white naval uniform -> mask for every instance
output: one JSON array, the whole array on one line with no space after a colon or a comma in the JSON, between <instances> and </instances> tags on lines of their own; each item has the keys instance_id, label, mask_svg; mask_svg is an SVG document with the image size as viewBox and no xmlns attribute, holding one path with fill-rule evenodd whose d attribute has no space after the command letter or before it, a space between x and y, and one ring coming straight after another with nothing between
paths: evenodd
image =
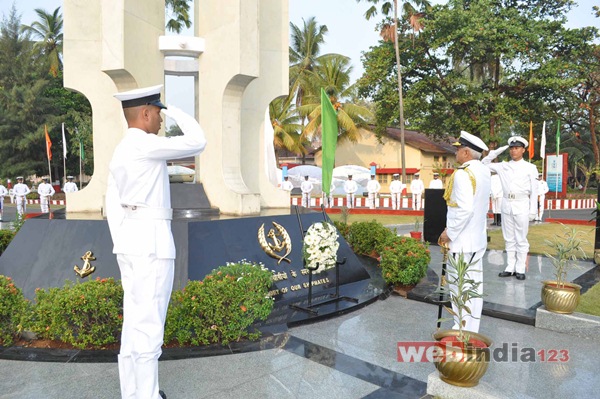
<instances>
[{"instance_id":1,"label":"white naval uniform","mask_svg":"<svg viewBox=\"0 0 600 399\"><path fill-rule=\"evenodd\" d=\"M456 260L462 252L467 263L475 262L471 267L468 278L483 283L482 261L487 245L487 213L489 204L490 186L490 170L478 160L470 160L457 169L451 178L452 184L447 187L453 189L447 198L448 209L447 214L447 227L446 232L450 240L449 245L449 254ZM466 321L465 329L474 332L478 332L483 303L483 298L475 298L465 304L471 309L471 315L467 314L464 320ZM480 284L477 290L482 295L484 284ZM458 329L458 323L455 318L454 328ZM453 306L456 313L457 309Z\"/></svg>"},{"instance_id":2,"label":"white naval uniform","mask_svg":"<svg viewBox=\"0 0 600 399\"><path fill-rule=\"evenodd\" d=\"M166 161L196 155L204 149L206 142L203 131L195 119L176 108L170 107L165 114L176 121L184 135L167 138L148 133L136 128L128 128L122 140L115 149L109 168L109 178L106 196L106 208L107 218L114 246L113 251L117 256L124 291L123 324L120 353L118 359L122 398L158 399L158 360L163 342L165 318L172 289L174 274L175 247L171 230L172 215L169 180Z\"/></svg>"},{"instance_id":3,"label":"white naval uniform","mask_svg":"<svg viewBox=\"0 0 600 399\"><path fill-rule=\"evenodd\" d=\"M393 180L390 184L389 188L390 188L391 197L392 201L392 209L397 210L401 208L401 194L405 186L400 180Z\"/></svg>"},{"instance_id":4,"label":"white naval uniform","mask_svg":"<svg viewBox=\"0 0 600 399\"><path fill-rule=\"evenodd\" d=\"M367 184L367 188L369 204L369 208L371 209L375 209L376 207L376 199L381 187L380 183L375 179L370 179Z\"/></svg>"},{"instance_id":5,"label":"white naval uniform","mask_svg":"<svg viewBox=\"0 0 600 399\"><path fill-rule=\"evenodd\" d=\"M334 204L334 200L333 193L335 189L335 185L333 181L332 180L330 187L329 196L324 192L326 191L322 191L322 203L326 205L329 209L330 208L335 205Z\"/></svg>"},{"instance_id":6,"label":"white naval uniform","mask_svg":"<svg viewBox=\"0 0 600 399\"><path fill-rule=\"evenodd\" d=\"M8 196L8 191L1 183L0 186L0 221L2 217L3 209L4 198L7 194Z\"/></svg>"},{"instance_id":7,"label":"white naval uniform","mask_svg":"<svg viewBox=\"0 0 600 399\"><path fill-rule=\"evenodd\" d=\"M66 182L63 189L63 192L68 193L73 192L77 192L78 190L77 184L71 181Z\"/></svg>"},{"instance_id":8,"label":"white naval uniform","mask_svg":"<svg viewBox=\"0 0 600 399\"><path fill-rule=\"evenodd\" d=\"M422 180L420 179L413 179L410 186L412 195L413 207L412 205L413 210L420 210L421 208L422 198L422 194L424 190L424 184Z\"/></svg>"},{"instance_id":9,"label":"white naval uniform","mask_svg":"<svg viewBox=\"0 0 600 399\"><path fill-rule=\"evenodd\" d=\"M444 188L443 183L441 179L437 178L432 180L429 185L429 189L442 189Z\"/></svg>"},{"instance_id":10,"label":"white naval uniform","mask_svg":"<svg viewBox=\"0 0 600 399\"><path fill-rule=\"evenodd\" d=\"M505 146L491 152L481 161L498 174L502 185L503 195L501 212L502 222L502 229L507 257L506 272L524 274L526 267L526 262L529 245L527 238L529 222L534 220L537 214L537 197L538 185L537 181L538 173L537 168L532 164L524 160L495 163L490 162L509 146Z\"/></svg>"},{"instance_id":11,"label":"white naval uniform","mask_svg":"<svg viewBox=\"0 0 600 399\"><path fill-rule=\"evenodd\" d=\"M313 187L313 183L308 180L303 180L300 187L301 188L302 196L302 206L306 207L310 207L311 191L312 193Z\"/></svg>"},{"instance_id":12,"label":"white naval uniform","mask_svg":"<svg viewBox=\"0 0 600 399\"><path fill-rule=\"evenodd\" d=\"M538 206L538 210L536 220L538 221L542 221L545 207L545 197L549 190L549 188L547 184L547 182L540 178L538 181L538 201L539 205Z\"/></svg>"},{"instance_id":13,"label":"white naval uniform","mask_svg":"<svg viewBox=\"0 0 600 399\"><path fill-rule=\"evenodd\" d=\"M500 178L497 174L491 175L491 195L492 213L497 214L501 214L502 195L503 196L502 186Z\"/></svg>"},{"instance_id":14,"label":"white naval uniform","mask_svg":"<svg viewBox=\"0 0 600 399\"><path fill-rule=\"evenodd\" d=\"M13 194L15 197L18 215L23 215L26 211L26 202L27 204L26 195L31 192L28 186L23 183L17 183L13 188Z\"/></svg>"},{"instance_id":15,"label":"white naval uniform","mask_svg":"<svg viewBox=\"0 0 600 399\"><path fill-rule=\"evenodd\" d=\"M346 198L347 204L345 205L349 208L353 208L355 203L355 194L358 189L358 184L353 180L346 180L344 183L344 190L346 193Z\"/></svg>"},{"instance_id":16,"label":"white naval uniform","mask_svg":"<svg viewBox=\"0 0 600 399\"><path fill-rule=\"evenodd\" d=\"M286 181L284 180L281 184L281 189L288 192L291 192L293 188L293 184L292 182L288 180Z\"/></svg>"},{"instance_id":17,"label":"white naval uniform","mask_svg":"<svg viewBox=\"0 0 600 399\"><path fill-rule=\"evenodd\" d=\"M40 205L42 213L49 213L49 207L50 197L55 194L55 190L51 184L47 183L40 183L37 190L40 198Z\"/></svg>"}]
</instances>

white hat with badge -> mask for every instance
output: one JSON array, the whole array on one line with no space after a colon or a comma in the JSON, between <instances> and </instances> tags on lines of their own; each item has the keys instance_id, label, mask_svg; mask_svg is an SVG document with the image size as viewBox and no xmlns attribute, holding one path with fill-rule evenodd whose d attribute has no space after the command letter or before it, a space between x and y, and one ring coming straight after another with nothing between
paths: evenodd
<instances>
[{"instance_id":1,"label":"white hat with badge","mask_svg":"<svg viewBox=\"0 0 600 399\"><path fill-rule=\"evenodd\" d=\"M487 145L478 137L465 131L461 131L460 137L457 142L456 142L451 145L458 147L467 147L472 149L480 153L484 151L488 151L489 149Z\"/></svg>"},{"instance_id":2,"label":"white hat with badge","mask_svg":"<svg viewBox=\"0 0 600 399\"><path fill-rule=\"evenodd\" d=\"M524 138L520 136L513 136L508 139L508 143L509 147L522 147L527 148L528 146L528 141Z\"/></svg>"},{"instance_id":3,"label":"white hat with badge","mask_svg":"<svg viewBox=\"0 0 600 399\"><path fill-rule=\"evenodd\" d=\"M163 109L168 108L160 101L161 92L163 85L157 85L155 86L141 88L115 94L114 97L120 100L124 109L144 105L153 105Z\"/></svg>"}]
</instances>

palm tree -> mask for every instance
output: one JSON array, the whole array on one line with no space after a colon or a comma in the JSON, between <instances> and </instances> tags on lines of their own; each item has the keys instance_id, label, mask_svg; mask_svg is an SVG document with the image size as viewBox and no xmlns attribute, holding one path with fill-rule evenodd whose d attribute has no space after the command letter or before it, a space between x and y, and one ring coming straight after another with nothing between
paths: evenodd
<instances>
[{"instance_id":1,"label":"palm tree","mask_svg":"<svg viewBox=\"0 0 600 399\"><path fill-rule=\"evenodd\" d=\"M169 18L165 27L172 32L181 33L184 27L188 29L191 25L191 22L189 14L190 5L189 4L190 0L165 0L165 4L167 12L171 11L171 14L173 18Z\"/></svg>"},{"instance_id":2,"label":"palm tree","mask_svg":"<svg viewBox=\"0 0 600 399\"><path fill-rule=\"evenodd\" d=\"M309 73L311 85L309 89L310 94L306 96L306 104L298 108L299 114L308 116L309 121L302 133L302 137L313 138L320 133L321 119L320 88L324 89L336 111L339 129L338 140L349 140L357 143L359 136L359 128L364 127L373 119L373 115L369 109L363 106L349 102L342 102L341 98L352 98L354 87L350 85L350 73L352 69L350 58L339 55L332 55L323 59L321 63L315 66L314 70Z\"/></svg>"},{"instance_id":3,"label":"palm tree","mask_svg":"<svg viewBox=\"0 0 600 399\"><path fill-rule=\"evenodd\" d=\"M50 66L49 73L56 77L62 68L62 63L61 59L63 44L63 17L60 13L60 6L51 14L40 8L34 10L40 19L29 25L21 25L22 32L32 35L34 39L38 39L34 46L40 53L47 58Z\"/></svg>"},{"instance_id":4,"label":"palm tree","mask_svg":"<svg viewBox=\"0 0 600 399\"><path fill-rule=\"evenodd\" d=\"M275 98L269 105L270 120L274 130L274 144L275 148L282 149L292 152L299 155L305 155L307 152L300 134L302 126L299 122L300 118L290 101L292 97L286 96Z\"/></svg>"},{"instance_id":5,"label":"palm tree","mask_svg":"<svg viewBox=\"0 0 600 399\"><path fill-rule=\"evenodd\" d=\"M392 24L383 24L381 33L384 40L388 40L392 39L394 42L398 80L400 128L401 134L401 157L402 179L403 183L406 183L405 153L405 125L403 103L403 98L402 79L398 38L398 0L362 0L367 2L372 4L365 14L366 19L369 20L378 14L376 5L381 3L381 13L388 17L392 12L394 16ZM422 14L417 13L414 7L408 2L404 2L404 9L406 14L409 18L409 22L413 28L413 32L422 29L421 20ZM414 0L415 5L425 8L430 7L430 2L426 0Z\"/></svg>"},{"instance_id":6,"label":"palm tree","mask_svg":"<svg viewBox=\"0 0 600 399\"><path fill-rule=\"evenodd\" d=\"M290 22L291 34L291 41L289 50L290 66L290 96L295 97L297 106L302 105L306 91L307 81L307 76L321 60L320 48L324 41L324 37L328 30L325 25L319 25L313 16L306 21L304 19L302 30L294 24Z\"/></svg>"}]
</instances>

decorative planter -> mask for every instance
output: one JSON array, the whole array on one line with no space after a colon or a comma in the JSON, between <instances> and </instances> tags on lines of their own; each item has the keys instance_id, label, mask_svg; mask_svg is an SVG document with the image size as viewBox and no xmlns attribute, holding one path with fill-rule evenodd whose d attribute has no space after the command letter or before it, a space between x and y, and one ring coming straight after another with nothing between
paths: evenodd
<instances>
[{"instance_id":1,"label":"decorative planter","mask_svg":"<svg viewBox=\"0 0 600 399\"><path fill-rule=\"evenodd\" d=\"M561 287L558 286L558 282L554 280L547 280L542 282L543 286L541 292L541 300L547 310L553 312L563 314L572 314L578 305L580 300L580 294L581 286L577 284L568 282L563 283Z\"/></svg>"},{"instance_id":2,"label":"decorative planter","mask_svg":"<svg viewBox=\"0 0 600 399\"><path fill-rule=\"evenodd\" d=\"M410 234L411 238L418 239L416 240L421 240L422 236L422 232L418 231L411 231Z\"/></svg>"},{"instance_id":3,"label":"decorative planter","mask_svg":"<svg viewBox=\"0 0 600 399\"><path fill-rule=\"evenodd\" d=\"M487 370L490 358L490 352L489 348L492 344L491 339L481 334L472 332L468 332L471 339L480 341L488 347L483 348L477 347L469 347L465 348L461 347L459 342L454 342L453 345L447 345L444 349L444 355L445 359L440 361L434 361L434 364L440 375L440 379L452 385L463 387L471 387L476 386ZM453 337L457 338L459 334L459 330L441 330L433 334L433 338L438 342L447 337Z\"/></svg>"}]
</instances>

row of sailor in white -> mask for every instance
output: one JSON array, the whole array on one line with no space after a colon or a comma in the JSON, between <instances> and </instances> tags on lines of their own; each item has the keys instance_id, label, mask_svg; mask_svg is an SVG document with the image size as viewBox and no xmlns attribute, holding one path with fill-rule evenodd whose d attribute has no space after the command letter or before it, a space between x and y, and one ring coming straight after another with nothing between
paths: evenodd
<instances>
[{"instance_id":1,"label":"row of sailor in white","mask_svg":"<svg viewBox=\"0 0 600 399\"><path fill-rule=\"evenodd\" d=\"M0 221L2 221L3 213L3 209L4 197L7 195L9 195L9 193L5 186L1 184L0 185Z\"/></svg>"},{"instance_id":2,"label":"row of sailor in white","mask_svg":"<svg viewBox=\"0 0 600 399\"><path fill-rule=\"evenodd\" d=\"M486 165L499 176L502 187L503 195L501 210L503 236L506 244L507 260L507 265L504 273L500 273L502 277L516 274L519 279L525 279L526 260L529 247L527 238L529 223L536 218L538 211L538 184L537 180L538 172L536 166L523 159L522 155L528 144L527 140L519 136L513 136L508 141L508 145L499 148L490 152L482 161ZM492 163L493 159L494 159L508 148L514 148L511 152L511 160L507 162Z\"/></svg>"},{"instance_id":3,"label":"row of sailor in white","mask_svg":"<svg viewBox=\"0 0 600 399\"><path fill-rule=\"evenodd\" d=\"M203 131L196 120L175 107L165 107L160 101L161 85L118 94L114 96L121 101L129 126L124 137L115 149L109 168L109 178L106 196L106 213L114 246L113 251L117 256L124 292L123 309L124 315L120 350L118 361L122 398L136 398L159 399L158 376L158 360L163 342L164 324L173 283L175 250L171 228L171 205L169 181L166 161L196 155L204 149L206 141ZM172 137L157 136L162 120L159 113L161 109L164 114L174 120L181 129L184 135Z\"/></svg>"},{"instance_id":4,"label":"row of sailor in white","mask_svg":"<svg viewBox=\"0 0 600 399\"><path fill-rule=\"evenodd\" d=\"M537 216L535 220L541 222L543 219L543 215L545 207L545 200L546 194L550 191L547 182L543 178L542 173L538 173L538 209Z\"/></svg>"},{"instance_id":5,"label":"row of sailor in white","mask_svg":"<svg viewBox=\"0 0 600 399\"><path fill-rule=\"evenodd\" d=\"M13 194L15 198L17 209L17 213L22 216L26 211L26 197L31 191L27 185L23 183L23 177L18 175L17 179L17 183L13 188Z\"/></svg>"},{"instance_id":6,"label":"row of sailor in white","mask_svg":"<svg viewBox=\"0 0 600 399\"><path fill-rule=\"evenodd\" d=\"M477 282L483 282L482 262L487 246L487 216L491 179L490 171L479 159L483 151L487 151L489 149L481 139L467 132L462 131L458 142L453 144L458 147L468 147L469 151L459 148L462 152L456 156L461 165L451 177L444 197L448 203L447 216L447 227L445 233L449 239L449 252L456 260L462 253L466 262L473 263L467 277ZM471 310L471 314L466 316L465 330L478 332L483 304L483 298L471 299L467 304ZM483 284L479 284L478 289L479 294L483 292ZM454 328L459 328L456 320Z\"/></svg>"}]
</instances>

